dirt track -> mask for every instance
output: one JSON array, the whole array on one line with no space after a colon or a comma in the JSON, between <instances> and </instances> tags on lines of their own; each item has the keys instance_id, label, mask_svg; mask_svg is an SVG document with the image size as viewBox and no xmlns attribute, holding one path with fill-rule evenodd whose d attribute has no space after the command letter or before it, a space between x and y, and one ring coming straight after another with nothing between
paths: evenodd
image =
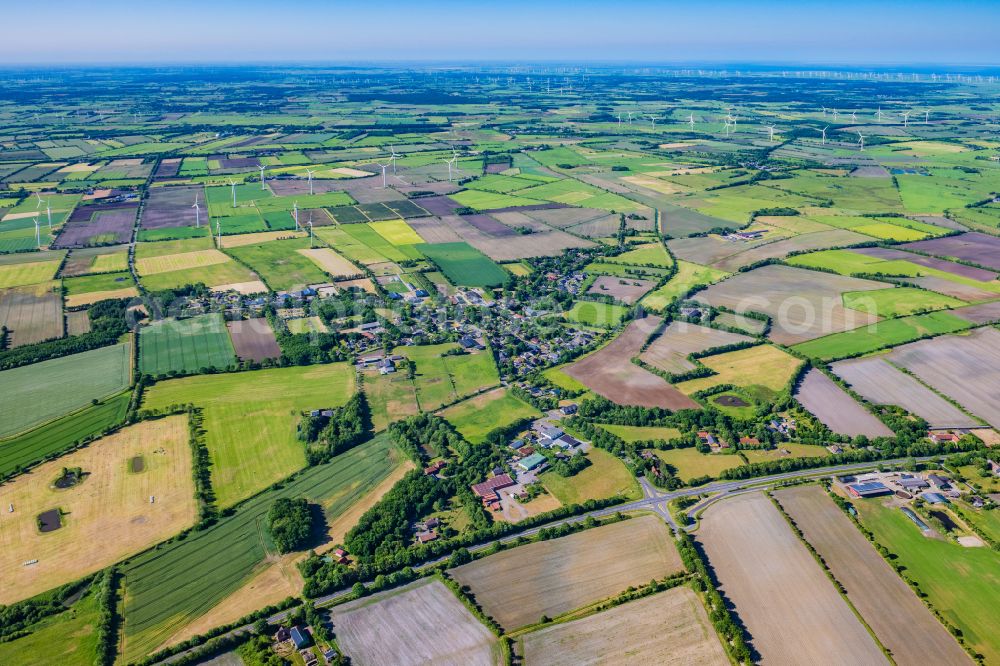
<instances>
[{"instance_id":1,"label":"dirt track","mask_svg":"<svg viewBox=\"0 0 1000 666\"><path fill-rule=\"evenodd\" d=\"M752 493L721 501L705 511L696 539L703 545L720 584L720 592L735 605L735 612L750 634L752 647L758 652L760 664L846 664L863 665L886 664L887 660L867 631L768 498L761 493Z\"/></svg>"},{"instance_id":2,"label":"dirt track","mask_svg":"<svg viewBox=\"0 0 1000 666\"><path fill-rule=\"evenodd\" d=\"M872 628L878 638L891 652L896 662L902 666L931 663L950 664L970 663L965 652L910 589L878 554L867 540L818 485L808 485L777 491L775 496L803 533L807 541L820 553L837 579L846 588L848 597Z\"/></svg>"}]
</instances>

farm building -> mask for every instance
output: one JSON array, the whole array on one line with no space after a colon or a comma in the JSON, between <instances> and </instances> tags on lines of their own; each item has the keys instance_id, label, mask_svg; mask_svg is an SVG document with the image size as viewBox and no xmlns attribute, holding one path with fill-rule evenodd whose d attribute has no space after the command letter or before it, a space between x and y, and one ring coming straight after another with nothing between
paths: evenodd
<instances>
[{"instance_id":1,"label":"farm building","mask_svg":"<svg viewBox=\"0 0 1000 666\"><path fill-rule=\"evenodd\" d=\"M531 471L540 467L546 462L546 458L542 454L536 453L532 453L532 454L522 459L516 463L516 466L525 471Z\"/></svg>"},{"instance_id":2,"label":"farm building","mask_svg":"<svg viewBox=\"0 0 1000 666\"><path fill-rule=\"evenodd\" d=\"M311 642L307 633L296 626L291 628L289 633L290 638L297 649L302 649L310 645Z\"/></svg>"},{"instance_id":3,"label":"farm building","mask_svg":"<svg viewBox=\"0 0 1000 666\"><path fill-rule=\"evenodd\" d=\"M909 476L906 476L901 478L897 481L898 485L907 490L914 490L928 488L930 484L922 478Z\"/></svg>"},{"instance_id":4,"label":"farm building","mask_svg":"<svg viewBox=\"0 0 1000 666\"><path fill-rule=\"evenodd\" d=\"M950 502L943 496L939 493L935 492L926 492L921 495L921 498L931 504L945 504Z\"/></svg>"},{"instance_id":5,"label":"farm building","mask_svg":"<svg viewBox=\"0 0 1000 666\"><path fill-rule=\"evenodd\" d=\"M553 441L553 445L558 445L568 449L576 448L582 444L580 441L566 434Z\"/></svg>"},{"instance_id":6,"label":"farm building","mask_svg":"<svg viewBox=\"0 0 1000 666\"><path fill-rule=\"evenodd\" d=\"M515 485L515 483L508 474L505 473L496 475L484 482L472 485L471 488L473 492L477 497L481 498L485 505L496 510L499 504L499 490Z\"/></svg>"},{"instance_id":7,"label":"farm building","mask_svg":"<svg viewBox=\"0 0 1000 666\"><path fill-rule=\"evenodd\" d=\"M534 428L538 435L541 442L551 442L563 436L564 432L560 429L547 423L541 422L535 424Z\"/></svg>"},{"instance_id":8,"label":"farm building","mask_svg":"<svg viewBox=\"0 0 1000 666\"><path fill-rule=\"evenodd\" d=\"M847 485L847 490L853 497L860 498L864 498L873 497L891 494L891 490L881 482L873 481L872 482L858 483Z\"/></svg>"},{"instance_id":9,"label":"farm building","mask_svg":"<svg viewBox=\"0 0 1000 666\"><path fill-rule=\"evenodd\" d=\"M949 432L937 432L931 431L928 436L931 441L939 444L957 442L959 439L959 435Z\"/></svg>"},{"instance_id":10,"label":"farm building","mask_svg":"<svg viewBox=\"0 0 1000 666\"><path fill-rule=\"evenodd\" d=\"M927 478L931 485L940 490L947 490L951 488L950 484L949 479L940 476L936 474L929 474Z\"/></svg>"}]
</instances>

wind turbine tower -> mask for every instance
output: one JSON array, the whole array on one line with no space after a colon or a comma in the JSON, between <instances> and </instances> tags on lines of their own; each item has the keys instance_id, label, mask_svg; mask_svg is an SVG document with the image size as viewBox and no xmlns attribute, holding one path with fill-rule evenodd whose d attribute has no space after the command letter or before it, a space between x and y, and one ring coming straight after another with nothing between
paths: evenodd
<instances>
[{"instance_id":1,"label":"wind turbine tower","mask_svg":"<svg viewBox=\"0 0 1000 666\"><path fill-rule=\"evenodd\" d=\"M691 129L693 130L695 123L693 116L693 113L689 113L689 117L688 122L690 126Z\"/></svg>"},{"instance_id":2,"label":"wind turbine tower","mask_svg":"<svg viewBox=\"0 0 1000 666\"><path fill-rule=\"evenodd\" d=\"M864 145L865 136L859 131L858 133L859 137L859 141L860 151L863 152L865 143Z\"/></svg>"},{"instance_id":3,"label":"wind turbine tower","mask_svg":"<svg viewBox=\"0 0 1000 666\"><path fill-rule=\"evenodd\" d=\"M33 218L35 229L36 243L36 247L40 248L40 232L39 219L37 214Z\"/></svg>"},{"instance_id":4,"label":"wind turbine tower","mask_svg":"<svg viewBox=\"0 0 1000 666\"><path fill-rule=\"evenodd\" d=\"M309 187L309 194L312 195L314 194L313 189L313 178L314 170L307 170L308 179Z\"/></svg>"},{"instance_id":5,"label":"wind turbine tower","mask_svg":"<svg viewBox=\"0 0 1000 666\"><path fill-rule=\"evenodd\" d=\"M265 172L266 166L262 165L258 167L260 171L260 175L261 189L265 191Z\"/></svg>"},{"instance_id":6,"label":"wind turbine tower","mask_svg":"<svg viewBox=\"0 0 1000 666\"><path fill-rule=\"evenodd\" d=\"M453 157L449 160L445 160L448 166L448 171L449 175L448 179L450 183L452 180L452 169L453 165L457 159L457 153L453 152Z\"/></svg>"},{"instance_id":7,"label":"wind turbine tower","mask_svg":"<svg viewBox=\"0 0 1000 666\"><path fill-rule=\"evenodd\" d=\"M774 140L775 129L775 125L771 124L773 125L768 125L767 127L769 134L769 140L773 142Z\"/></svg>"},{"instance_id":8,"label":"wind turbine tower","mask_svg":"<svg viewBox=\"0 0 1000 666\"><path fill-rule=\"evenodd\" d=\"M386 177L387 169L391 163L391 159L389 163L384 164L380 163L376 163L381 167L382 172L383 188L384 189L388 188L387 187Z\"/></svg>"},{"instance_id":9,"label":"wind turbine tower","mask_svg":"<svg viewBox=\"0 0 1000 666\"><path fill-rule=\"evenodd\" d=\"M196 212L196 228L200 228L200 207L198 197L196 193L196 197L192 208L194 208Z\"/></svg>"},{"instance_id":10,"label":"wind turbine tower","mask_svg":"<svg viewBox=\"0 0 1000 666\"><path fill-rule=\"evenodd\" d=\"M295 224L295 230L298 231L300 230L298 211L297 202L296 200L293 204L293 216Z\"/></svg>"},{"instance_id":11,"label":"wind turbine tower","mask_svg":"<svg viewBox=\"0 0 1000 666\"><path fill-rule=\"evenodd\" d=\"M908 127L908 118L911 113L912 112L907 111L902 113L902 115L904 123L904 127Z\"/></svg>"},{"instance_id":12,"label":"wind turbine tower","mask_svg":"<svg viewBox=\"0 0 1000 666\"><path fill-rule=\"evenodd\" d=\"M236 190L235 191L236 183L231 179L229 179L229 183L231 187L232 195L232 208L236 208L237 205Z\"/></svg>"}]
</instances>

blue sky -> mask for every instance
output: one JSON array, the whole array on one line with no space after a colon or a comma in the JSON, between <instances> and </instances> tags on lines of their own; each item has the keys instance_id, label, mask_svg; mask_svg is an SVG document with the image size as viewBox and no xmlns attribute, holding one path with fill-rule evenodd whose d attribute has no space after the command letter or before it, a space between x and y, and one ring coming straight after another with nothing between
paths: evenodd
<instances>
[{"instance_id":1,"label":"blue sky","mask_svg":"<svg viewBox=\"0 0 1000 666\"><path fill-rule=\"evenodd\" d=\"M716 62L1000 64L1000 2L977 0L867 0L674 1L618 0L458 2L301 0L100 0L96 2L51 0L11 3L3 9L5 28L0 44L0 63L305 62L429 60Z\"/></svg>"}]
</instances>

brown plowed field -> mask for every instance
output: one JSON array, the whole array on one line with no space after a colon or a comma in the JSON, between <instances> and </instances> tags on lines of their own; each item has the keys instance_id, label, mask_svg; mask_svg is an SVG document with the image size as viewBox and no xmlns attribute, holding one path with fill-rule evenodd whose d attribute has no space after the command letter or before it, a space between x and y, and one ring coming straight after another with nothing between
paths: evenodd
<instances>
[{"instance_id":1,"label":"brown plowed field","mask_svg":"<svg viewBox=\"0 0 1000 666\"><path fill-rule=\"evenodd\" d=\"M772 316L773 322L769 337L777 343L789 345L866 325L880 319L867 313L847 309L843 306L841 294L845 292L884 289L885 283L779 265L769 265L746 272L737 274L698 293L695 299L716 306L723 306L738 312L756 311Z\"/></svg>"},{"instance_id":2,"label":"brown plowed field","mask_svg":"<svg viewBox=\"0 0 1000 666\"><path fill-rule=\"evenodd\" d=\"M959 664L971 662L965 652L909 587L882 558L867 540L818 485L808 485L776 491L775 496L803 533L806 539L821 555L838 581L845 587L850 600L900 666L930 664Z\"/></svg>"},{"instance_id":3,"label":"brown plowed field","mask_svg":"<svg viewBox=\"0 0 1000 666\"><path fill-rule=\"evenodd\" d=\"M621 592L631 585L639 585L684 569L667 528L659 517L648 515L587 530L568 536L514 548L453 569L450 573L461 584L470 586L476 600L484 610L505 628L511 630L538 622L544 614L553 617Z\"/></svg>"},{"instance_id":4,"label":"brown plowed field","mask_svg":"<svg viewBox=\"0 0 1000 666\"><path fill-rule=\"evenodd\" d=\"M583 664L674 665L723 666L730 663L700 601L690 587L680 587L622 605L582 619L550 626L526 635L523 640L524 663L550 666L579 666Z\"/></svg>"},{"instance_id":5,"label":"brown plowed field","mask_svg":"<svg viewBox=\"0 0 1000 666\"><path fill-rule=\"evenodd\" d=\"M265 318L226 322L237 356L242 360L262 361L266 359L278 358L281 352L273 331Z\"/></svg>"},{"instance_id":6,"label":"brown plowed field","mask_svg":"<svg viewBox=\"0 0 1000 666\"><path fill-rule=\"evenodd\" d=\"M764 494L755 492L724 500L708 508L703 515L697 538L704 548L724 596L735 605L736 614L750 635L752 647L760 654L757 663L766 665L837 664L887 664L887 659L808 551L792 531L781 514Z\"/></svg>"},{"instance_id":7,"label":"brown plowed field","mask_svg":"<svg viewBox=\"0 0 1000 666\"><path fill-rule=\"evenodd\" d=\"M833 381L819 370L813 368L808 371L797 390L795 396L806 409L835 433L851 436L864 435L871 437L885 436L890 438L894 434L889 428L846 393Z\"/></svg>"},{"instance_id":8,"label":"brown plowed field","mask_svg":"<svg viewBox=\"0 0 1000 666\"><path fill-rule=\"evenodd\" d=\"M564 372L596 392L618 404L657 407L674 410L687 408L696 409L700 406L660 377L632 363L631 359L638 354L644 342L662 320L654 316L632 321L617 338L605 347L565 368Z\"/></svg>"},{"instance_id":9,"label":"brown plowed field","mask_svg":"<svg viewBox=\"0 0 1000 666\"><path fill-rule=\"evenodd\" d=\"M977 232L972 232L959 235L914 242L903 245L903 248L916 250L940 257L953 257L980 265L990 269L1000 270L1000 238Z\"/></svg>"},{"instance_id":10,"label":"brown plowed field","mask_svg":"<svg viewBox=\"0 0 1000 666\"><path fill-rule=\"evenodd\" d=\"M630 305L636 302L656 285L654 281L631 278L624 278L613 276L600 276L594 282L587 293L605 294Z\"/></svg>"},{"instance_id":11,"label":"brown plowed field","mask_svg":"<svg viewBox=\"0 0 1000 666\"><path fill-rule=\"evenodd\" d=\"M1000 427L1000 392L996 391L1000 383L1000 331L994 328L979 328L967 335L947 335L912 343L897 348L887 357L891 362L911 372L928 385L956 401L971 413L983 419L995 427Z\"/></svg>"},{"instance_id":12,"label":"brown plowed field","mask_svg":"<svg viewBox=\"0 0 1000 666\"><path fill-rule=\"evenodd\" d=\"M679 374L692 370L695 366L686 358L690 354L751 340L752 337L681 321L673 321L664 331L640 356L642 360L657 368L673 374Z\"/></svg>"},{"instance_id":13,"label":"brown plowed field","mask_svg":"<svg viewBox=\"0 0 1000 666\"><path fill-rule=\"evenodd\" d=\"M64 336L64 327L61 296L58 292L58 282L48 282L39 284L0 290L0 325L6 326L10 331L8 344L11 348Z\"/></svg>"}]
</instances>

